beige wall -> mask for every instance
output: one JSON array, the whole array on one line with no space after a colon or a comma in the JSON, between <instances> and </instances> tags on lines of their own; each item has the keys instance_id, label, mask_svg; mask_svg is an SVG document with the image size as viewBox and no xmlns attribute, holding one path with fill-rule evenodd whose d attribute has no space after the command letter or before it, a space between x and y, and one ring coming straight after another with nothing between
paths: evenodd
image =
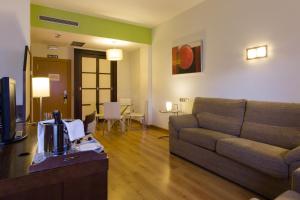
<instances>
[{"instance_id":1,"label":"beige wall","mask_svg":"<svg viewBox=\"0 0 300 200\"><path fill-rule=\"evenodd\" d=\"M25 46L30 44L30 0L2 0L0 8L0 25L1 29L0 34L0 77L9 76L16 80L17 105L23 105L23 66L24 54Z\"/></svg>"},{"instance_id":2,"label":"beige wall","mask_svg":"<svg viewBox=\"0 0 300 200\"><path fill-rule=\"evenodd\" d=\"M193 97L200 96L250 99L272 101L300 102L300 81L299 77L300 71L300 58L299 54L300 50L299 40L300 30L299 24L300 14L299 10L300 0L253 0L249 1L243 0L208 0L163 24L154 29L153 33L152 68L153 123L158 126L168 128L168 115L159 113L159 109L163 108L165 101L170 100L177 103L180 97ZM204 73L171 76L171 48L175 41L194 36L204 39ZM269 58L253 61L245 61L245 48L267 43L269 50Z\"/></svg>"},{"instance_id":3,"label":"beige wall","mask_svg":"<svg viewBox=\"0 0 300 200\"><path fill-rule=\"evenodd\" d=\"M37 43L32 43L31 46L31 52L33 56L40 57L47 57L48 54L57 55L58 55L59 59L69 59L73 60L74 52L73 54L73 49L72 47L60 46L59 46L57 50L49 50L47 44Z\"/></svg>"}]
</instances>

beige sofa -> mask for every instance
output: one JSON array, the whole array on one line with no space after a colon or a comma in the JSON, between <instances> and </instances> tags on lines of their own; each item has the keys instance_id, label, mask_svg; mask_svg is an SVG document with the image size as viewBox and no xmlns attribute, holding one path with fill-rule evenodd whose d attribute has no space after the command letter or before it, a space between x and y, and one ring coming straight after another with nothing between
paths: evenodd
<instances>
[{"instance_id":1,"label":"beige sofa","mask_svg":"<svg viewBox=\"0 0 300 200\"><path fill-rule=\"evenodd\" d=\"M240 100L208 98L199 98L194 99L193 114L177 116L171 116L169 121L170 143L170 152L186 159L254 191L268 198L272 199L287 190L291 188L291 175L300 165L300 104L263 102Z\"/></svg>"}]
</instances>

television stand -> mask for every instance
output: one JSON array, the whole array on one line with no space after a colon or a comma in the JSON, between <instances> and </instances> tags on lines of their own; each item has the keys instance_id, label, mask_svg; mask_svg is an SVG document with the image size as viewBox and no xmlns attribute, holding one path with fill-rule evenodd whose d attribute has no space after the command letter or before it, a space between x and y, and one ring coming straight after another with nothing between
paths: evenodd
<instances>
[{"instance_id":1,"label":"television stand","mask_svg":"<svg viewBox=\"0 0 300 200\"><path fill-rule=\"evenodd\" d=\"M11 200L70 200L107 200L107 194L108 156L104 153L97 153L92 151L80 152L74 154L62 155L48 158L41 163L32 165L33 158L36 152L37 136L37 127L31 126L25 126L23 131L28 133L27 139L17 143L0 147L0 199Z\"/></svg>"}]
</instances>

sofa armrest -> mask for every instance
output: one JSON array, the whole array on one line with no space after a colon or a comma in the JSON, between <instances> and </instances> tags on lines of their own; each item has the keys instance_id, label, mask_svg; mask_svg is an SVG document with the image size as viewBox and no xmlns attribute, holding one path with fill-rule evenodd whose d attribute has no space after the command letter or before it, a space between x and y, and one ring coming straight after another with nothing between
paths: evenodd
<instances>
[{"instance_id":1,"label":"sofa armrest","mask_svg":"<svg viewBox=\"0 0 300 200\"><path fill-rule=\"evenodd\" d=\"M197 128L198 126L198 122L196 118L193 114L190 114L188 115L170 116L169 119L169 126L172 126L177 132L181 130L183 128Z\"/></svg>"},{"instance_id":2,"label":"sofa armrest","mask_svg":"<svg viewBox=\"0 0 300 200\"><path fill-rule=\"evenodd\" d=\"M290 164L294 163L292 162L300 161L300 146L297 147L289 151L288 152L284 157L286 163L290 165Z\"/></svg>"},{"instance_id":3,"label":"sofa armrest","mask_svg":"<svg viewBox=\"0 0 300 200\"><path fill-rule=\"evenodd\" d=\"M292 180L292 189L297 192L300 193L300 168L296 169L293 173Z\"/></svg>"}]
</instances>

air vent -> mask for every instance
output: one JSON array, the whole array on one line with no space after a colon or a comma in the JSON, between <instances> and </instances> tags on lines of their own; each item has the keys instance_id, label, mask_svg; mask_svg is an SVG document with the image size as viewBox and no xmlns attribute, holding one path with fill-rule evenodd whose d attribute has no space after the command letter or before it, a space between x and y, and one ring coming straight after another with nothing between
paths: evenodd
<instances>
[{"instance_id":1,"label":"air vent","mask_svg":"<svg viewBox=\"0 0 300 200\"><path fill-rule=\"evenodd\" d=\"M45 21L53 23L61 24L70 26L79 27L79 22L72 21L63 19L55 18L47 16L39 16L39 20L44 21Z\"/></svg>"},{"instance_id":2,"label":"air vent","mask_svg":"<svg viewBox=\"0 0 300 200\"><path fill-rule=\"evenodd\" d=\"M71 43L71 46L79 47L83 47L85 44L86 43L74 41Z\"/></svg>"}]
</instances>

